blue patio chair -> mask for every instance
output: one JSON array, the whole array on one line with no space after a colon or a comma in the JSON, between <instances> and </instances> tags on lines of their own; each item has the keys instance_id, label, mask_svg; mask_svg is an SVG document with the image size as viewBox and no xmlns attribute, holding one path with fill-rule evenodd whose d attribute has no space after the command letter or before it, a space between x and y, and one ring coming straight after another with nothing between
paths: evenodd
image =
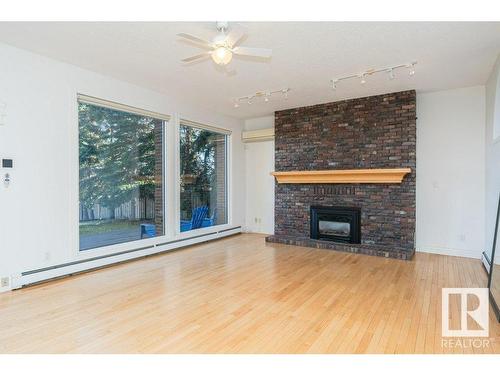
<instances>
[{"instance_id":1,"label":"blue patio chair","mask_svg":"<svg viewBox=\"0 0 500 375\"><path fill-rule=\"evenodd\" d=\"M155 237L156 235L156 229L154 224L142 223L144 224L140 224L141 233L140 236L141 239L145 237L143 236L151 237Z\"/></svg>"},{"instance_id":2,"label":"blue patio chair","mask_svg":"<svg viewBox=\"0 0 500 375\"><path fill-rule=\"evenodd\" d=\"M202 227L209 227L215 225L217 218L217 208L215 208L211 217L203 219Z\"/></svg>"},{"instance_id":3,"label":"blue patio chair","mask_svg":"<svg viewBox=\"0 0 500 375\"><path fill-rule=\"evenodd\" d=\"M208 207L206 206L199 206L201 207L196 207L192 212L192 216L190 221L185 221L181 220L180 231L182 232L195 229L201 228L202 226L203 221L206 217L208 213Z\"/></svg>"}]
</instances>

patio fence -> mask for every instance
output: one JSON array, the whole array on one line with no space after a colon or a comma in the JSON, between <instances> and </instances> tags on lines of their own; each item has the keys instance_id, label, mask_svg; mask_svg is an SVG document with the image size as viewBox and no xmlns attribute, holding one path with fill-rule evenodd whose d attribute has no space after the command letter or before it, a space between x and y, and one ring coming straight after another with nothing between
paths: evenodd
<instances>
[{"instance_id":1,"label":"patio fence","mask_svg":"<svg viewBox=\"0 0 500 375\"><path fill-rule=\"evenodd\" d=\"M124 203L117 207L113 210L95 203L93 209L87 209L80 204L79 211L79 220L82 221L116 219L141 220L151 220L155 218L154 205L154 199L150 198L136 198L132 200Z\"/></svg>"}]
</instances>

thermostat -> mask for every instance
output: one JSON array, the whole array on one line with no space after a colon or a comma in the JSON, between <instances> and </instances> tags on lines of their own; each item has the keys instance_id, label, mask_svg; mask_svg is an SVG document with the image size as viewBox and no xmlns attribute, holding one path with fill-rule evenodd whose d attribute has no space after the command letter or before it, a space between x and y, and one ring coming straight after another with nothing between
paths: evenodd
<instances>
[{"instance_id":1,"label":"thermostat","mask_svg":"<svg viewBox=\"0 0 500 375\"><path fill-rule=\"evenodd\" d=\"M2 159L2 168L13 168L13 159Z\"/></svg>"}]
</instances>

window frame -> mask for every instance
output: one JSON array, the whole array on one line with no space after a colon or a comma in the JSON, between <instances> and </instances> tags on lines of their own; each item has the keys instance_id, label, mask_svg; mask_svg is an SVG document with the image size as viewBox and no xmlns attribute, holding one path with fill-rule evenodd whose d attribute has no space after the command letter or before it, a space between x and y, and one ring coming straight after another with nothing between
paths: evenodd
<instances>
[{"instance_id":1,"label":"window frame","mask_svg":"<svg viewBox=\"0 0 500 375\"><path fill-rule=\"evenodd\" d=\"M492 118L491 120L492 122L493 144L496 144L500 142L500 110L496 111L497 103L500 107L500 69L497 74L494 90L495 90L495 94L493 98L492 108L492 112L491 114Z\"/></svg>"},{"instance_id":2,"label":"window frame","mask_svg":"<svg viewBox=\"0 0 500 375\"><path fill-rule=\"evenodd\" d=\"M175 235L175 239L183 239L192 237L196 237L216 232L226 228L231 227L232 223L231 206L232 199L231 188L231 151L232 131L227 129L193 121L183 117L179 117L175 129L176 133L175 142L176 142L175 149L176 158L175 173ZM184 232L180 231L181 212L180 207L181 192L180 189L181 177L180 137L180 125L189 126L197 129L204 130L224 135L225 137L225 182L226 210L227 222L225 223L203 228L194 229Z\"/></svg>"},{"instance_id":3,"label":"window frame","mask_svg":"<svg viewBox=\"0 0 500 375\"><path fill-rule=\"evenodd\" d=\"M197 242L196 238L207 236L208 239L217 232L234 229L232 206L233 202L232 185L232 165L233 131L223 127L207 125L203 122L189 120L189 116L185 116L178 112L172 110L169 115L154 110L162 108L157 105L150 106L152 110L142 109L143 103L127 96L117 95L114 91L94 92L86 86L72 91L69 97L68 104L72 109L68 119L71 141L68 146L71 150L70 175L69 183L72 187L68 197L72 201L70 217L74 218L69 225L71 229L70 241L68 248L72 258L78 261L89 261L114 256L127 258L129 253L135 252L144 254L157 253L156 246L162 248L178 241L188 241L192 239ZM113 109L129 111L133 113L155 117L164 120L163 133L163 154L164 234L160 236L95 248L83 251L79 251L79 123L78 98L84 98L96 104ZM226 134L226 189L227 223L180 233L180 135L179 131L180 123ZM99 99L103 97L113 98L111 100ZM80 94L83 92L92 93L93 95ZM179 248L173 245L172 249Z\"/></svg>"},{"instance_id":4,"label":"window frame","mask_svg":"<svg viewBox=\"0 0 500 375\"><path fill-rule=\"evenodd\" d=\"M168 199L167 190L168 157L167 156L168 128L172 122L172 116L167 115L116 102L78 93L77 92L75 103L75 112L76 122L75 131L76 147L74 147L75 152L76 166L74 170L76 182L76 194L75 221L76 225L75 237L72 242L75 243L75 250L78 258L83 259L99 256L115 255L121 253L144 248L154 247L157 243L171 239L167 231L171 225L168 214L168 208L171 203ZM80 250L79 211L80 192L79 159L80 136L79 129L79 116L78 105L80 102L106 108L162 120L163 124L162 129L162 181L163 207L163 234L153 237L124 242L82 250Z\"/></svg>"},{"instance_id":5,"label":"window frame","mask_svg":"<svg viewBox=\"0 0 500 375\"><path fill-rule=\"evenodd\" d=\"M162 114L157 112L146 110L136 107L124 104L87 95L81 94L77 94L77 102L80 102L88 104L102 107L114 110L125 112L147 117L150 117L168 122L171 120L171 116Z\"/></svg>"}]
</instances>

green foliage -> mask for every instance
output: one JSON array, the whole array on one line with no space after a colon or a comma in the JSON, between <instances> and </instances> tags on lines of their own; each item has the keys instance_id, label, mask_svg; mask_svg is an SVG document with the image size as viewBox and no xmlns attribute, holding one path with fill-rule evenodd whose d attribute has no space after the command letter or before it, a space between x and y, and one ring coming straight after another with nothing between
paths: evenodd
<instances>
[{"instance_id":1,"label":"green foliage","mask_svg":"<svg viewBox=\"0 0 500 375\"><path fill-rule=\"evenodd\" d=\"M181 192L181 211L184 211L189 216L192 209L192 196L197 195L203 204L209 205L210 197L210 192L216 181L215 159L216 145L216 141L222 141L225 136L205 130L198 129L187 126L180 126L180 154L182 191Z\"/></svg>"},{"instance_id":2,"label":"green foliage","mask_svg":"<svg viewBox=\"0 0 500 375\"><path fill-rule=\"evenodd\" d=\"M187 126L180 126L181 175L192 175L196 176L196 184L197 189L206 190L210 185L210 183L214 176L215 160L215 145L212 139L214 134L208 131L197 129Z\"/></svg>"},{"instance_id":3,"label":"green foliage","mask_svg":"<svg viewBox=\"0 0 500 375\"><path fill-rule=\"evenodd\" d=\"M97 203L112 209L136 197L153 197L155 185L155 127L162 127L162 121L160 120L79 102L79 149L80 171L80 201L85 207L90 208Z\"/></svg>"},{"instance_id":4,"label":"green foliage","mask_svg":"<svg viewBox=\"0 0 500 375\"><path fill-rule=\"evenodd\" d=\"M164 125L161 120L79 102L79 146L80 174L80 203L87 208L91 208L97 203L112 210L121 204L137 197L145 197L154 198L155 182L155 129L159 129ZM186 199L181 199L181 209L190 213L192 196L196 195L204 204L209 204L210 192L216 182L215 157L217 141L223 141L225 136L208 131L185 126L180 126L180 152L181 176L190 176L191 182L182 184L182 193Z\"/></svg>"}]
</instances>

